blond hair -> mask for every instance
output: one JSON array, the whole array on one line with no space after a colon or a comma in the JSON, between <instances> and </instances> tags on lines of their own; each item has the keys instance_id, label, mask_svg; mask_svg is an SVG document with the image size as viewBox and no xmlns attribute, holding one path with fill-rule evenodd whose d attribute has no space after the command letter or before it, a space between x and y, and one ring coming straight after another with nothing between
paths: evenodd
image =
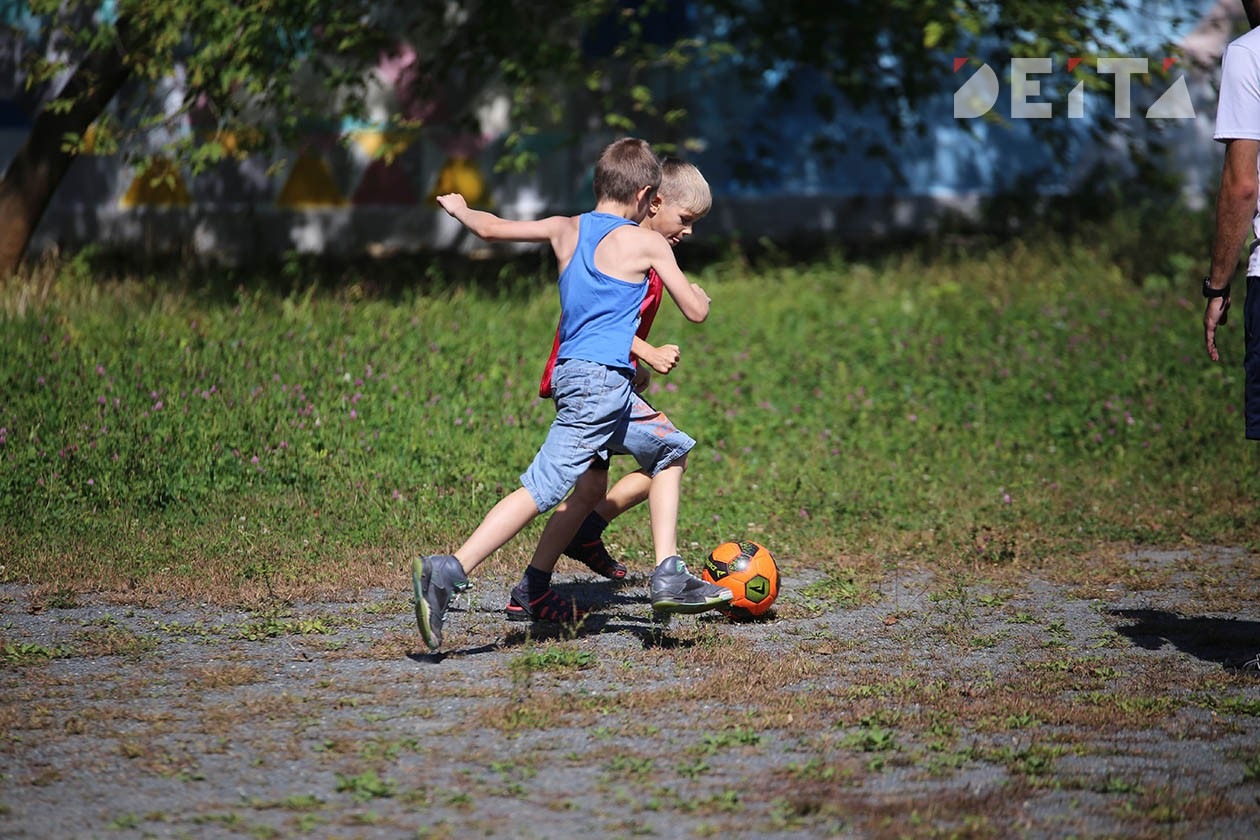
<instances>
[{"instance_id":1,"label":"blond hair","mask_svg":"<svg viewBox=\"0 0 1260 840\"><path fill-rule=\"evenodd\" d=\"M640 189L647 186L655 190L660 186L662 175L662 165L646 141L635 138L622 138L608 145L602 152L595 166L593 187L597 201L610 200L622 203L633 203Z\"/></svg>"},{"instance_id":2,"label":"blond hair","mask_svg":"<svg viewBox=\"0 0 1260 840\"><path fill-rule=\"evenodd\" d=\"M698 217L706 216L712 205L712 195L709 185L698 169L693 165L680 159L669 157L661 161L662 177L658 193L664 201L678 206Z\"/></svg>"}]
</instances>

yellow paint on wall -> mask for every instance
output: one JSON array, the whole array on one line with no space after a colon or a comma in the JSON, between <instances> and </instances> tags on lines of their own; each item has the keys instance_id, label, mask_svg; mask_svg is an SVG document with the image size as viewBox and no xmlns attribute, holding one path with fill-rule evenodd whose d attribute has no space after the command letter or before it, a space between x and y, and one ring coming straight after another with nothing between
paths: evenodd
<instances>
[{"instance_id":1,"label":"yellow paint on wall","mask_svg":"<svg viewBox=\"0 0 1260 840\"><path fill-rule=\"evenodd\" d=\"M359 130L352 133L352 138L356 145L371 159L383 158L388 163L405 151L412 139L412 134L402 131Z\"/></svg>"},{"instance_id":2,"label":"yellow paint on wall","mask_svg":"<svg viewBox=\"0 0 1260 840\"><path fill-rule=\"evenodd\" d=\"M122 208L152 207L183 207L191 205L191 198L178 167L165 158L157 158L147 170L136 175L120 202Z\"/></svg>"},{"instance_id":3,"label":"yellow paint on wall","mask_svg":"<svg viewBox=\"0 0 1260 840\"><path fill-rule=\"evenodd\" d=\"M293 209L311 209L343 207L349 203L336 186L330 166L322 157L313 152L305 152L296 161L288 179L277 198L277 206Z\"/></svg>"},{"instance_id":4,"label":"yellow paint on wall","mask_svg":"<svg viewBox=\"0 0 1260 840\"><path fill-rule=\"evenodd\" d=\"M247 128L239 130L219 130L210 135L208 139L219 144L223 150L225 157L240 159L245 157L249 151L261 145L262 141L261 133L251 129Z\"/></svg>"},{"instance_id":5,"label":"yellow paint on wall","mask_svg":"<svg viewBox=\"0 0 1260 840\"><path fill-rule=\"evenodd\" d=\"M449 193L460 193L471 206L487 206L490 200L489 191L485 179L475 161L459 156L449 158L440 170L433 190L430 195L430 200L435 200L437 196Z\"/></svg>"}]
</instances>

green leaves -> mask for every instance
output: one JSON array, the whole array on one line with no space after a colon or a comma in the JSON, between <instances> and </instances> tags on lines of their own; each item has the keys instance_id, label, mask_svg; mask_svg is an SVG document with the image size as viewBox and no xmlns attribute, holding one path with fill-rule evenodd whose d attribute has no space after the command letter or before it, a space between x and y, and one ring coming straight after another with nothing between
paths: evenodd
<instances>
[{"instance_id":1,"label":"green leaves","mask_svg":"<svg viewBox=\"0 0 1260 840\"><path fill-rule=\"evenodd\" d=\"M842 147L881 149L887 142L855 124L831 131L847 106L872 109L886 117L894 133L922 130L919 105L952 88L949 56L963 55L1002 65L1012 56L1122 53L1127 42L1114 23L1119 0L1089 0L1068 5L1042 0L998 4L984 0L891 0L885 3L739 0L709 0L691 5L685 16L663 1L628 5L612 0L504 0L498 3L382 3L371 0L119 0L112 17L102 15L99 3L35 1L28 6L45 21L37 42L23 52L27 86L44 89L89 55L119 46L138 89L130 91L101 152L146 150L201 171L225 159L290 145L316 128L335 133L346 120L374 120L450 133L479 131L478 110L500 98L509 104L510 131L517 135L540 131L567 137L579 129L574 114L595 114L610 131L641 134L669 149L694 146L686 103L715 90L730 96L772 83L775 94L756 117L771 128L784 108L814 107L820 127L809 148L820 157ZM392 87L375 76L384 55L401 56L404 44L410 58L403 80ZM496 170L520 173L536 164L537 153L512 142ZM74 106L74 98L57 97L46 108L62 114ZM66 149L86 150L81 132L63 140ZM1090 88L1106 89L1113 79L1087 73ZM1038 121L1035 131L1063 131L1062 121ZM225 136L249 137L249 143L227 144ZM180 128L190 118L194 131Z\"/></svg>"},{"instance_id":2,"label":"green leaves","mask_svg":"<svg viewBox=\"0 0 1260 840\"><path fill-rule=\"evenodd\" d=\"M923 44L926 49L933 49L937 47L945 33L946 27L941 21L934 20L928 22L924 28L923 40Z\"/></svg>"}]
</instances>

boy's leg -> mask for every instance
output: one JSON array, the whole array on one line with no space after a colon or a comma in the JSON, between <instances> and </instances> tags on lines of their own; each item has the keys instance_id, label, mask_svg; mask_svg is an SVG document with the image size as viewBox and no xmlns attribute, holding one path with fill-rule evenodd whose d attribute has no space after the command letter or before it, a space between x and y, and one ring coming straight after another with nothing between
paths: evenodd
<instances>
[{"instance_id":1,"label":"boy's leg","mask_svg":"<svg viewBox=\"0 0 1260 840\"><path fill-rule=\"evenodd\" d=\"M647 500L652 484L652 478L644 471L640 469L623 476L608 492L593 511L608 523L617 517Z\"/></svg>"},{"instance_id":2,"label":"boy's leg","mask_svg":"<svg viewBox=\"0 0 1260 840\"><path fill-rule=\"evenodd\" d=\"M650 594L654 611L662 613L699 613L718 607L731 600L733 593L728 589L704 581L690 574L677 549L677 519L682 477L686 464L686 456L660 470L652 479L649 500L652 533L657 562L650 581Z\"/></svg>"},{"instance_id":3,"label":"boy's leg","mask_svg":"<svg viewBox=\"0 0 1260 840\"><path fill-rule=\"evenodd\" d=\"M581 562L598 574L611 580L623 580L628 572L626 567L612 558L603 545L602 534L608 523L606 519L599 515L595 510L590 510L579 524L563 550L563 554ZM603 486L606 492L609 463L608 458L596 458L588 472L600 471L603 475ZM602 506L608 497L602 493L594 502Z\"/></svg>"},{"instance_id":4,"label":"boy's leg","mask_svg":"<svg viewBox=\"0 0 1260 840\"><path fill-rule=\"evenodd\" d=\"M587 514L603 496L607 486L607 470L592 468L583 473L571 494L557 506L545 525L532 559L518 585L513 588L505 612L510 620L576 621L582 617L582 611L551 588L551 578L563 546L568 543Z\"/></svg>"},{"instance_id":5,"label":"boy's leg","mask_svg":"<svg viewBox=\"0 0 1260 840\"><path fill-rule=\"evenodd\" d=\"M641 469L622 478L586 518L565 550L565 554L578 560L605 577L617 580L624 579L627 572L625 566L614 559L603 544L602 533L612 519L647 499L652 481L651 475ZM618 450L634 455L641 465L663 463L682 456L694 445L694 440L677 430L663 413L656 410L639 395L633 394L628 407L627 425L621 431Z\"/></svg>"},{"instance_id":6,"label":"boy's leg","mask_svg":"<svg viewBox=\"0 0 1260 840\"><path fill-rule=\"evenodd\" d=\"M592 457L624 422L624 407L630 391L629 377L623 372L579 360L565 360L557 364L552 378L558 413L533 461L521 478L522 486L500 501L454 555L436 555L417 559L413 564L413 585L417 596L416 615L426 641L432 649L440 645L443 616L452 591L466 584L466 574L523 528L538 512L548 510L563 500L586 469Z\"/></svg>"},{"instance_id":7,"label":"boy's leg","mask_svg":"<svg viewBox=\"0 0 1260 840\"><path fill-rule=\"evenodd\" d=\"M650 521L657 567L665 560L678 554L677 541L677 522L682 478L686 463L686 456L661 470L652 478L649 494Z\"/></svg>"},{"instance_id":8,"label":"boy's leg","mask_svg":"<svg viewBox=\"0 0 1260 840\"><path fill-rule=\"evenodd\" d=\"M523 487L514 491L494 506L474 532L454 555L432 555L414 559L412 566L412 577L416 619L423 638L431 649L437 649L441 644L445 612L453 594L467 586L467 574L477 567L483 560L513 537L539 513L538 508L530 493Z\"/></svg>"},{"instance_id":9,"label":"boy's leg","mask_svg":"<svg viewBox=\"0 0 1260 840\"><path fill-rule=\"evenodd\" d=\"M482 561L512 538L540 513L539 509L530 492L521 486L496 504L473 533L455 553L462 567L466 573L474 570Z\"/></svg>"},{"instance_id":10,"label":"boy's leg","mask_svg":"<svg viewBox=\"0 0 1260 840\"><path fill-rule=\"evenodd\" d=\"M630 420L621 439L613 441L610 446L634 455L639 464L653 475L648 496L654 545L657 563L649 583L653 609L658 612L695 613L718 607L732 598L731 590L707 583L690 574L677 551L677 521L682 478L687 454L695 445L694 439L675 427L663 413L655 410L639 396L634 395L629 406Z\"/></svg>"},{"instance_id":11,"label":"boy's leg","mask_svg":"<svg viewBox=\"0 0 1260 840\"><path fill-rule=\"evenodd\" d=\"M561 553L576 533L582 522L604 496L607 486L608 473L606 469L589 469L578 480L573 491L554 511L545 526L530 564L534 568L549 573L553 571Z\"/></svg>"}]
</instances>

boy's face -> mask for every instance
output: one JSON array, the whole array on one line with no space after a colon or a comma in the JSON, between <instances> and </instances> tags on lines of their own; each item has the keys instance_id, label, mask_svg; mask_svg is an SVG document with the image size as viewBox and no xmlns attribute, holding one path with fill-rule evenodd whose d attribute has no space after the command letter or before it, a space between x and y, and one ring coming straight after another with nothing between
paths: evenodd
<instances>
[{"instance_id":1,"label":"boy's face","mask_svg":"<svg viewBox=\"0 0 1260 840\"><path fill-rule=\"evenodd\" d=\"M642 225L665 236L671 246L675 246L692 234L694 224L698 222L702 216L658 196L657 200L653 202L653 210Z\"/></svg>"}]
</instances>

